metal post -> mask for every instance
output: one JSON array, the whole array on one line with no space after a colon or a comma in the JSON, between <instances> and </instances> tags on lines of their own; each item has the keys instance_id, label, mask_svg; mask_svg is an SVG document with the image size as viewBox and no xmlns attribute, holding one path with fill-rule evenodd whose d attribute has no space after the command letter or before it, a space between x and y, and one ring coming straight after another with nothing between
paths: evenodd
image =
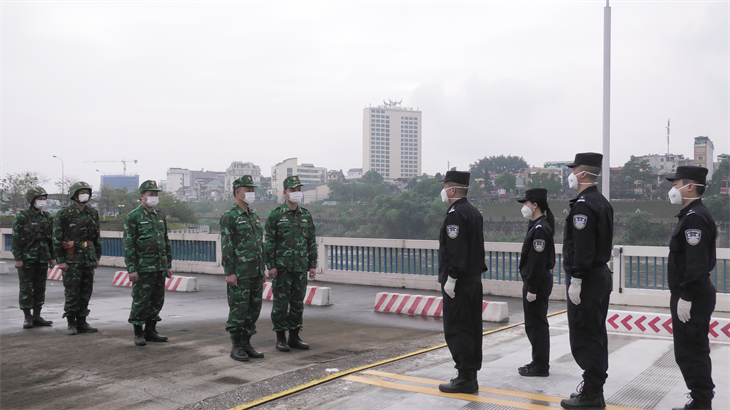
<instances>
[{"instance_id":1,"label":"metal post","mask_svg":"<svg viewBox=\"0 0 730 410\"><path fill-rule=\"evenodd\" d=\"M609 0L606 0L606 6L604 9L604 55L603 78L603 136L602 193L606 199L610 200L610 70L611 48L611 10L609 4Z\"/></svg>"},{"instance_id":2,"label":"metal post","mask_svg":"<svg viewBox=\"0 0 730 410\"><path fill-rule=\"evenodd\" d=\"M61 189L62 193L61 191L62 196L65 192L65 182L64 167L65 169L64 161L60 158L55 155L52 157L59 159L62 163L62 172Z\"/></svg>"}]
</instances>

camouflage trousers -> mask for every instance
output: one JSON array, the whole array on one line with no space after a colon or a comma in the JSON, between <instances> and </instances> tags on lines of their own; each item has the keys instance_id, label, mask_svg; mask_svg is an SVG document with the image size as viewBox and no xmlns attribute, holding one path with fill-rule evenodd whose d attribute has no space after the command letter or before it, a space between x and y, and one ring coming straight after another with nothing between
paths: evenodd
<instances>
[{"instance_id":1,"label":"camouflage trousers","mask_svg":"<svg viewBox=\"0 0 730 410\"><path fill-rule=\"evenodd\" d=\"M158 271L154 272L139 272L137 281L132 283L132 301L131 310L128 322L134 325L143 325L148 321L161 321L159 314L164 304L166 271Z\"/></svg>"},{"instance_id":2,"label":"camouflage trousers","mask_svg":"<svg viewBox=\"0 0 730 410\"><path fill-rule=\"evenodd\" d=\"M46 284L48 268L48 263L40 264L24 264L22 268L18 268L19 282L19 309L30 309L42 306L45 300Z\"/></svg>"},{"instance_id":3,"label":"camouflage trousers","mask_svg":"<svg viewBox=\"0 0 730 410\"><path fill-rule=\"evenodd\" d=\"M271 315L274 331L298 330L302 328L304 301L307 285L307 272L295 272L279 271L276 277L272 280L273 300L273 305Z\"/></svg>"},{"instance_id":4,"label":"camouflage trousers","mask_svg":"<svg viewBox=\"0 0 730 410\"><path fill-rule=\"evenodd\" d=\"M65 290L65 298L64 313L63 317L73 316L82 317L87 317L89 313L88 305L93 291L94 273L94 266L81 266L77 264L68 263L69 267L63 274L63 283Z\"/></svg>"},{"instance_id":5,"label":"camouflage trousers","mask_svg":"<svg viewBox=\"0 0 730 410\"><path fill-rule=\"evenodd\" d=\"M237 286L227 285L227 296L229 308L229 313L228 320L226 324L226 330L231 333L241 334L250 336L256 334L256 321L258 320L262 306L263 276L242 279L238 277Z\"/></svg>"}]
</instances>

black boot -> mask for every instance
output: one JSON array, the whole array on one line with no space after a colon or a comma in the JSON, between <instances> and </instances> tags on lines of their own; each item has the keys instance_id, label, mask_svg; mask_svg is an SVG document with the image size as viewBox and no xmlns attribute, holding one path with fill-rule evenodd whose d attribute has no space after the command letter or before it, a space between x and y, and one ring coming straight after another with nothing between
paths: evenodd
<instances>
[{"instance_id":1,"label":"black boot","mask_svg":"<svg viewBox=\"0 0 730 410\"><path fill-rule=\"evenodd\" d=\"M582 382L578 389L580 392L571 394L569 399L565 399L561 400L561 406L566 409L606 409L605 400L603 395L602 388L585 383Z\"/></svg>"},{"instance_id":2,"label":"black boot","mask_svg":"<svg viewBox=\"0 0 730 410\"><path fill-rule=\"evenodd\" d=\"M40 316L41 310L41 306L38 306L34 308L33 317L33 325L38 326L50 326L54 323L51 321L46 320Z\"/></svg>"},{"instance_id":3,"label":"black boot","mask_svg":"<svg viewBox=\"0 0 730 410\"><path fill-rule=\"evenodd\" d=\"M290 330L288 341L289 347L302 350L307 350L311 347L302 341L299 336L300 329L296 329L294 330Z\"/></svg>"},{"instance_id":4,"label":"black boot","mask_svg":"<svg viewBox=\"0 0 730 410\"><path fill-rule=\"evenodd\" d=\"M67 328L67 335L77 335L77 326L76 317L74 316L67 316L68 327Z\"/></svg>"},{"instance_id":5,"label":"black boot","mask_svg":"<svg viewBox=\"0 0 730 410\"><path fill-rule=\"evenodd\" d=\"M31 313L31 309L22 309L24 315L23 329L33 328L33 318Z\"/></svg>"},{"instance_id":6,"label":"black boot","mask_svg":"<svg viewBox=\"0 0 730 410\"><path fill-rule=\"evenodd\" d=\"M442 392L449 393L475 393L478 391L479 387L476 381L475 372L470 370L459 370L457 378L452 379L449 383L440 384L438 389Z\"/></svg>"},{"instance_id":7,"label":"black boot","mask_svg":"<svg viewBox=\"0 0 730 410\"><path fill-rule=\"evenodd\" d=\"M277 331L277 336L276 349L283 352L289 352L290 348L286 340L286 335L285 331Z\"/></svg>"},{"instance_id":8,"label":"black boot","mask_svg":"<svg viewBox=\"0 0 730 410\"><path fill-rule=\"evenodd\" d=\"M538 365L534 363L529 364L522 367L518 368L518 372L521 376L528 377L549 377L549 365L544 367Z\"/></svg>"},{"instance_id":9,"label":"black boot","mask_svg":"<svg viewBox=\"0 0 730 410\"><path fill-rule=\"evenodd\" d=\"M231 332L230 337L232 344L232 349L230 355L231 358L235 360L245 362L250 360L244 349L242 345L241 340L242 335L239 333L235 333Z\"/></svg>"},{"instance_id":10,"label":"black boot","mask_svg":"<svg viewBox=\"0 0 730 410\"><path fill-rule=\"evenodd\" d=\"M250 344L250 340L251 336L249 335L242 335L240 341L241 339L241 345L245 352L248 357L255 358L264 358L264 354L258 351Z\"/></svg>"},{"instance_id":11,"label":"black boot","mask_svg":"<svg viewBox=\"0 0 730 410\"><path fill-rule=\"evenodd\" d=\"M96 328L91 327L86 321L86 317L78 317L77 320L77 325L78 333L91 333L98 332L98 329Z\"/></svg>"},{"instance_id":12,"label":"black boot","mask_svg":"<svg viewBox=\"0 0 730 410\"><path fill-rule=\"evenodd\" d=\"M156 321L147 321L145 328L144 337L146 341L157 342L164 342L168 341L168 337L163 335L159 335L156 330Z\"/></svg>"},{"instance_id":13,"label":"black boot","mask_svg":"<svg viewBox=\"0 0 730 410\"><path fill-rule=\"evenodd\" d=\"M674 408L671 410L685 410L689 409L696 410L712 410L711 404L712 398L714 394L706 400L697 399L690 394L687 395L690 399L684 407L678 408Z\"/></svg>"},{"instance_id":14,"label":"black boot","mask_svg":"<svg viewBox=\"0 0 730 410\"><path fill-rule=\"evenodd\" d=\"M142 325L133 325L135 338L134 339L134 344L137 346L145 346L146 344L144 333L144 330Z\"/></svg>"}]
</instances>

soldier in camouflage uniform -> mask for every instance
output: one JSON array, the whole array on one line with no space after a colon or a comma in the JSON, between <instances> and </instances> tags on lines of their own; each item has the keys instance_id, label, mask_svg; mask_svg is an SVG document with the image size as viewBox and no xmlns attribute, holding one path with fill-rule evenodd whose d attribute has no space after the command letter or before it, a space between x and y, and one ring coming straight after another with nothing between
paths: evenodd
<instances>
[{"instance_id":1,"label":"soldier in camouflage uniform","mask_svg":"<svg viewBox=\"0 0 730 410\"><path fill-rule=\"evenodd\" d=\"M26 199L30 205L28 209L19 212L13 225L12 238L12 251L19 277L19 306L25 315L23 328L32 328L36 326L51 326L53 322L43 319L40 315L45 298L47 270L55 265L55 260L52 253L53 245L52 239L53 219L48 212L42 211L46 204L47 194L43 187L33 187L26 192Z\"/></svg>"},{"instance_id":2,"label":"soldier in camouflage uniform","mask_svg":"<svg viewBox=\"0 0 730 410\"><path fill-rule=\"evenodd\" d=\"M159 188L155 181L149 180L142 183L139 189L141 205L129 213L125 220L124 229L125 262L132 286L132 305L128 322L134 326L135 346L146 346L146 341L157 342L166 342L168 337L159 335L156 330L156 323L161 320L159 313L164 305L165 289L165 279L172 277L172 254L165 216L153 208L159 204Z\"/></svg>"},{"instance_id":3,"label":"soldier in camouflage uniform","mask_svg":"<svg viewBox=\"0 0 730 410\"><path fill-rule=\"evenodd\" d=\"M277 334L276 350L287 352L291 348L306 349L310 347L300 339L299 334L302 327L302 319L308 272L311 279L316 276L317 250L315 228L310 212L297 205L304 199L301 191L302 183L297 176L290 176L284 180L284 194L286 202L269 213L266 224L266 258L269 269L268 275L272 278L273 294L274 299L271 317L273 324L273 329ZM288 329L289 333L288 344L285 333Z\"/></svg>"},{"instance_id":4,"label":"soldier in camouflage uniform","mask_svg":"<svg viewBox=\"0 0 730 410\"><path fill-rule=\"evenodd\" d=\"M88 305L93 290L94 270L99 264L102 252L98 211L87 204L92 194L91 186L85 182L77 182L71 186L69 193L72 204L60 210L56 215L54 226L53 241L54 251L59 268L63 271L63 282L65 290L64 316L68 322L67 335L97 332L96 328L90 327L86 320L89 313Z\"/></svg>"},{"instance_id":5,"label":"soldier in camouflage uniform","mask_svg":"<svg viewBox=\"0 0 730 410\"><path fill-rule=\"evenodd\" d=\"M263 243L263 230L258 215L248 206L255 201L254 183L251 175L245 175L233 182L232 186L236 204L224 213L220 221L221 234L222 263L226 276L229 313L226 329L230 334L233 347L230 355L234 360L248 361L249 357L263 358L264 354L256 350L250 343L251 336L257 333L255 324L259 317L262 305L262 297L265 267Z\"/></svg>"}]
</instances>

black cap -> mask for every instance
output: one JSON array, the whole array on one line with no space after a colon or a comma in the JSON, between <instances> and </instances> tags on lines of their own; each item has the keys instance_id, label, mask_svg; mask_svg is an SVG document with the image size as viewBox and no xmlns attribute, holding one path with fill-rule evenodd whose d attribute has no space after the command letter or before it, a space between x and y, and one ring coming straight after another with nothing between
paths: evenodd
<instances>
[{"instance_id":1,"label":"black cap","mask_svg":"<svg viewBox=\"0 0 730 410\"><path fill-rule=\"evenodd\" d=\"M440 182L453 182L465 186L469 186L470 178L470 173L462 171L447 171L444 177Z\"/></svg>"},{"instance_id":2,"label":"black cap","mask_svg":"<svg viewBox=\"0 0 730 410\"><path fill-rule=\"evenodd\" d=\"M524 197L516 199L518 202L523 203L529 200L533 202L536 200L547 199L547 189L543 188L533 188L527 190Z\"/></svg>"},{"instance_id":3,"label":"black cap","mask_svg":"<svg viewBox=\"0 0 730 410\"><path fill-rule=\"evenodd\" d=\"M672 181L679 179L685 179L695 181L702 184L706 184L706 177L708 173L708 169L703 167L695 166L678 166L675 174L670 174L665 177L667 180Z\"/></svg>"},{"instance_id":4,"label":"black cap","mask_svg":"<svg viewBox=\"0 0 730 410\"><path fill-rule=\"evenodd\" d=\"M596 167L600 168L602 165L602 161L603 155L599 153L580 153L576 154L574 162L565 166L572 168L581 165Z\"/></svg>"}]
</instances>

